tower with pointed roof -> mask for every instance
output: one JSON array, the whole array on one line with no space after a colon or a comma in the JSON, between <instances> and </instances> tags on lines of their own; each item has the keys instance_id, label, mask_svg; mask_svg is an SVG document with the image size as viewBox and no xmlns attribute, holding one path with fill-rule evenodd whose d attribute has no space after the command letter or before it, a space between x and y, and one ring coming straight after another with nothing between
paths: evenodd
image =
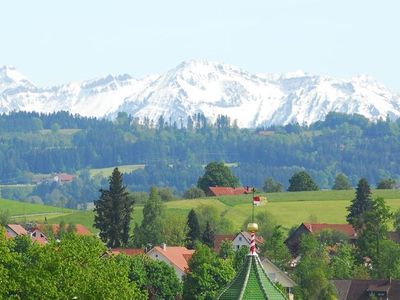
<instances>
[{"instance_id":1,"label":"tower with pointed roof","mask_svg":"<svg viewBox=\"0 0 400 300\"><path fill-rule=\"evenodd\" d=\"M241 269L233 280L222 292L217 299L222 300L256 300L260 299L277 300L286 300L288 299L282 291L270 280L262 266L261 262L256 251L255 240L255 234L258 230L258 225L255 223L249 223L247 229L251 234L250 252L247 256L245 261Z\"/></svg>"}]
</instances>

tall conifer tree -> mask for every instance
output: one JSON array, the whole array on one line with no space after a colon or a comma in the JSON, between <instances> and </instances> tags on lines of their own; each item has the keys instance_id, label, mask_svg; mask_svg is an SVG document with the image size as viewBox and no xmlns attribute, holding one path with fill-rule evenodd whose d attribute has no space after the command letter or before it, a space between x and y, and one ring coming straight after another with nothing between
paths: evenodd
<instances>
[{"instance_id":1,"label":"tall conifer tree","mask_svg":"<svg viewBox=\"0 0 400 300\"><path fill-rule=\"evenodd\" d=\"M149 198L145 204L143 210L143 219L141 225L138 230L138 235L135 239L135 244L138 246L157 245L164 242L161 229L163 225L162 219L164 212L164 205L161 199L156 187L151 187Z\"/></svg>"},{"instance_id":2,"label":"tall conifer tree","mask_svg":"<svg viewBox=\"0 0 400 300\"><path fill-rule=\"evenodd\" d=\"M365 222L364 217L366 212L370 211L373 203L371 197L371 192L369 184L365 178L361 178L357 186L356 191L356 197L351 201L351 205L347 209L349 213L346 218L348 223L353 225L356 230L361 229Z\"/></svg>"},{"instance_id":3,"label":"tall conifer tree","mask_svg":"<svg viewBox=\"0 0 400 300\"><path fill-rule=\"evenodd\" d=\"M187 240L187 246L190 250L194 248L194 244L196 240L200 240L200 235L201 235L200 231L200 227L196 212L192 209L189 213L187 223L188 227Z\"/></svg>"},{"instance_id":4,"label":"tall conifer tree","mask_svg":"<svg viewBox=\"0 0 400 300\"><path fill-rule=\"evenodd\" d=\"M206 225L206 227L203 233L202 237L202 241L203 243L211 248L215 247L214 246L214 234L213 230L212 230L209 222L207 220Z\"/></svg>"},{"instance_id":5,"label":"tall conifer tree","mask_svg":"<svg viewBox=\"0 0 400 300\"><path fill-rule=\"evenodd\" d=\"M100 230L100 237L108 246L112 248L124 246L128 243L131 217L132 214L134 201L128 197L128 193L125 186L123 184L123 175L116 167L109 179L109 189L100 189L101 194L99 198L95 203L95 221L94 226Z\"/></svg>"}]
</instances>

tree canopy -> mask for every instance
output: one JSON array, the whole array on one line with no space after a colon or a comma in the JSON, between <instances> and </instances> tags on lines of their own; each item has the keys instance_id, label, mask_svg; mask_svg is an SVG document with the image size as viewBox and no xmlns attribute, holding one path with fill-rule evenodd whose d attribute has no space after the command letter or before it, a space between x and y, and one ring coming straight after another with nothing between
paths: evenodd
<instances>
[{"instance_id":1,"label":"tree canopy","mask_svg":"<svg viewBox=\"0 0 400 300\"><path fill-rule=\"evenodd\" d=\"M198 179L197 186L201 189L206 193L209 187L217 186L228 187L235 187L239 186L239 182L238 178L234 176L229 168L222 162L210 162L205 168L205 174Z\"/></svg>"},{"instance_id":2,"label":"tree canopy","mask_svg":"<svg viewBox=\"0 0 400 300\"><path fill-rule=\"evenodd\" d=\"M363 225L365 221L365 217L364 213L371 210L372 207L371 190L367 180L365 178L361 178L357 186L355 198L351 201L351 205L347 208L348 214L346 218L348 223L353 225L356 229L360 229Z\"/></svg>"},{"instance_id":3,"label":"tree canopy","mask_svg":"<svg viewBox=\"0 0 400 300\"><path fill-rule=\"evenodd\" d=\"M310 191L319 190L318 186L316 184L308 173L304 171L301 171L296 173L290 178L288 191L292 192L293 191Z\"/></svg>"},{"instance_id":4,"label":"tree canopy","mask_svg":"<svg viewBox=\"0 0 400 300\"><path fill-rule=\"evenodd\" d=\"M343 173L340 173L336 175L334 184L332 187L333 190L348 190L352 189L352 187L348 179Z\"/></svg>"}]
</instances>

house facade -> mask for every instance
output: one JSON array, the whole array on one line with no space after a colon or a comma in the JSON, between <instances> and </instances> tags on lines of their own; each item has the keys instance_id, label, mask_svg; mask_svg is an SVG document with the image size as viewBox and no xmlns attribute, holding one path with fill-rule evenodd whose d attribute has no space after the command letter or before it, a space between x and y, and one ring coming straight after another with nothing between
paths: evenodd
<instances>
[{"instance_id":1,"label":"house facade","mask_svg":"<svg viewBox=\"0 0 400 300\"><path fill-rule=\"evenodd\" d=\"M163 261L169 265L173 267L178 277L178 278L182 279L183 275L185 275L189 268L188 266L188 262L192 256L195 250L190 250L185 247L176 247L168 246L165 244L160 245L162 246L157 246L153 248L146 253L149 257L155 260L159 260Z\"/></svg>"}]
</instances>

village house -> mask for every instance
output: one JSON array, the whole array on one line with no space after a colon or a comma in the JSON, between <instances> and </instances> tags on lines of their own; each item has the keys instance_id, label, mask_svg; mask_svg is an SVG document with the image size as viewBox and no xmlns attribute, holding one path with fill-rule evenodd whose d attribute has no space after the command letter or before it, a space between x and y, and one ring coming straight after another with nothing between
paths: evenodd
<instances>
[{"instance_id":1,"label":"village house","mask_svg":"<svg viewBox=\"0 0 400 300\"><path fill-rule=\"evenodd\" d=\"M232 243L233 248L235 251L239 250L242 246L246 246L248 248L250 247L251 237L250 233L244 231L234 235L215 235L214 240L214 251L219 254L220 248L221 246L224 241L231 241ZM256 241L257 245L261 245L264 243L264 239L260 236L256 236Z\"/></svg>"},{"instance_id":2,"label":"village house","mask_svg":"<svg viewBox=\"0 0 400 300\"><path fill-rule=\"evenodd\" d=\"M247 187L236 187L238 188L232 187L220 187L216 186L215 187L211 187L207 188L209 189L206 193L207 196L218 196L237 195L249 194L253 193L253 188Z\"/></svg>"},{"instance_id":3,"label":"village house","mask_svg":"<svg viewBox=\"0 0 400 300\"><path fill-rule=\"evenodd\" d=\"M74 175L65 173L58 173L60 174L56 174L53 178L54 181L60 183L68 183L72 182L75 177Z\"/></svg>"},{"instance_id":4,"label":"village house","mask_svg":"<svg viewBox=\"0 0 400 300\"><path fill-rule=\"evenodd\" d=\"M379 300L395 300L400 299L400 280L358 280L352 279L354 280L331 280L336 289L338 297L338 300L355 300L353 299L362 300L376 299Z\"/></svg>"},{"instance_id":5,"label":"village house","mask_svg":"<svg viewBox=\"0 0 400 300\"><path fill-rule=\"evenodd\" d=\"M286 245L294 257L298 255L301 237L304 234L316 234L324 230L329 230L336 231L340 232L344 234L348 237L349 241L354 243L357 237L357 234L355 230L352 225L348 224L337 224L315 223L302 223L285 241Z\"/></svg>"},{"instance_id":6,"label":"village house","mask_svg":"<svg viewBox=\"0 0 400 300\"><path fill-rule=\"evenodd\" d=\"M6 224L5 228L6 230L6 237L10 238L14 238L17 236L27 235L28 233L25 228L18 224Z\"/></svg>"},{"instance_id":7,"label":"village house","mask_svg":"<svg viewBox=\"0 0 400 300\"><path fill-rule=\"evenodd\" d=\"M178 278L182 279L183 275L185 275L189 268L188 266L188 262L191 258L195 250L190 250L185 247L168 246L165 244L160 245L162 246L157 246L153 248L146 253L149 257L156 260L160 260L165 262L169 265L173 267L178 277Z\"/></svg>"},{"instance_id":8,"label":"village house","mask_svg":"<svg viewBox=\"0 0 400 300\"><path fill-rule=\"evenodd\" d=\"M50 230L52 234L57 235L60 231L60 225L58 224L38 224L37 227L41 232L45 232L49 230ZM84 225L80 224L74 224L74 232L78 235L86 236L93 235L90 231L90 230L85 227ZM69 225L66 224L64 230L67 231Z\"/></svg>"},{"instance_id":9,"label":"village house","mask_svg":"<svg viewBox=\"0 0 400 300\"><path fill-rule=\"evenodd\" d=\"M280 269L267 258L262 258L261 263L268 277L272 282L277 283L278 283L283 286L288 294L289 298L289 299L293 299L294 297L292 289L296 286L296 284L285 272Z\"/></svg>"}]
</instances>

